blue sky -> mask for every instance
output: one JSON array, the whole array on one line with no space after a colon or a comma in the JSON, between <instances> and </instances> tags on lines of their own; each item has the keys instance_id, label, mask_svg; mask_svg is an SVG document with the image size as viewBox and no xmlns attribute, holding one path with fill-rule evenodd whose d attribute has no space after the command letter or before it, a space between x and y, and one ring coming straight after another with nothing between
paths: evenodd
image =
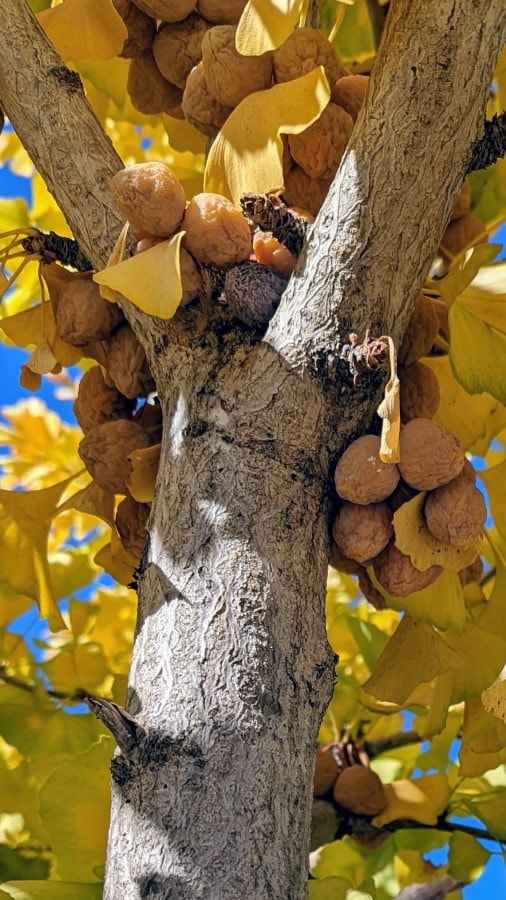
<instances>
[{"instance_id":1,"label":"blue sky","mask_svg":"<svg viewBox=\"0 0 506 900\"><path fill-rule=\"evenodd\" d=\"M26 360L29 354L25 351L14 348L7 347L0 342L0 370L2 374L0 390L0 407L12 405L21 399L31 395L19 386L19 377L20 367ZM490 860L482 877L476 882L465 889L464 894L465 900L495 900L506 896L506 877L504 861L500 855L493 855ZM0 171L0 199L7 197L23 197L31 204L30 182L26 179L13 176L5 165ZM37 394L50 408L55 409L66 422L74 422L71 401L62 401L55 397L53 387L47 380L43 380L42 388ZM437 851L429 856L434 863L442 863L446 857L445 851ZM506 243L506 229L503 229L501 236ZM486 847L497 851L497 847L486 843ZM479 827L480 823L471 822Z\"/></svg>"}]
</instances>

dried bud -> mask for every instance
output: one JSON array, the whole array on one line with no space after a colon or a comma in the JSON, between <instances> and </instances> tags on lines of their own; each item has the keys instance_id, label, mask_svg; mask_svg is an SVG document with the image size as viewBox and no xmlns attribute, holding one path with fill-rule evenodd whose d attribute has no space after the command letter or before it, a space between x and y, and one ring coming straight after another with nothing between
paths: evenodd
<instances>
[{"instance_id":1,"label":"dried bud","mask_svg":"<svg viewBox=\"0 0 506 900\"><path fill-rule=\"evenodd\" d=\"M259 264L246 262L231 269L227 274L225 281L225 296L226 304L236 317L250 327L262 329L266 327L277 307L287 283L276 271L271 268Z\"/></svg>"}]
</instances>

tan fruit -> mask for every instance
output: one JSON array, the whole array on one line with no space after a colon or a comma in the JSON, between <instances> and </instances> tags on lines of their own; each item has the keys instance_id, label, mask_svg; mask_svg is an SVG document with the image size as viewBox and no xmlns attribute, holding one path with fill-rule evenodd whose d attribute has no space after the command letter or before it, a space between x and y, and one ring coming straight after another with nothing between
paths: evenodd
<instances>
[{"instance_id":1,"label":"tan fruit","mask_svg":"<svg viewBox=\"0 0 506 900\"><path fill-rule=\"evenodd\" d=\"M247 0L197 0L197 8L200 14L208 21L214 24L237 24L246 4Z\"/></svg>"},{"instance_id":2,"label":"tan fruit","mask_svg":"<svg viewBox=\"0 0 506 900\"><path fill-rule=\"evenodd\" d=\"M202 45L202 58L208 89L212 96L223 106L236 107L248 94L268 88L272 80L272 53L268 52L258 56L243 56L236 51L235 44L236 27L231 25L212 26L206 33Z\"/></svg>"},{"instance_id":3,"label":"tan fruit","mask_svg":"<svg viewBox=\"0 0 506 900\"><path fill-rule=\"evenodd\" d=\"M56 313L56 320L59 336L68 343L74 346L84 346L110 337L113 332L124 322L124 316L119 306L101 298L98 285L92 280L92 276L84 275L65 284L61 292Z\"/></svg>"},{"instance_id":4,"label":"tan fruit","mask_svg":"<svg viewBox=\"0 0 506 900\"><path fill-rule=\"evenodd\" d=\"M386 608L386 602L379 590L374 585L366 569L365 568L361 568L358 573L358 585L363 595L371 604L376 610L381 610Z\"/></svg>"},{"instance_id":5,"label":"tan fruit","mask_svg":"<svg viewBox=\"0 0 506 900\"><path fill-rule=\"evenodd\" d=\"M133 451L151 446L153 442L149 434L137 423L123 419L105 423L90 431L82 440L78 449L79 454L86 468L99 486L105 491L116 494L127 494L126 482L131 472L131 465L127 457Z\"/></svg>"},{"instance_id":6,"label":"tan fruit","mask_svg":"<svg viewBox=\"0 0 506 900\"><path fill-rule=\"evenodd\" d=\"M141 236L148 235L160 237L167 237L173 234L181 222L185 210L186 200L182 186L169 166L162 162L149 162L131 166L116 173L111 181L110 189L116 204L129 221L134 231Z\"/></svg>"},{"instance_id":7,"label":"tan fruit","mask_svg":"<svg viewBox=\"0 0 506 900\"><path fill-rule=\"evenodd\" d=\"M386 546L392 537L394 532L391 522L391 513L385 503L373 503L366 506L344 502L334 522L332 533L334 541L345 556L359 563L364 564L379 554Z\"/></svg>"},{"instance_id":8,"label":"tan fruit","mask_svg":"<svg viewBox=\"0 0 506 900\"><path fill-rule=\"evenodd\" d=\"M183 239L183 246L200 262L222 266L234 264L249 258L252 250L252 244L250 230L246 220L228 199L220 195L212 193L203 193L195 195L187 207L181 227L186 233Z\"/></svg>"},{"instance_id":9,"label":"tan fruit","mask_svg":"<svg viewBox=\"0 0 506 900\"><path fill-rule=\"evenodd\" d=\"M399 472L396 465L382 462L379 457L380 443L380 438L373 435L365 435L354 441L342 455L337 465L334 478L337 493L343 499L361 505L366 505L384 500L395 490L399 480Z\"/></svg>"},{"instance_id":10,"label":"tan fruit","mask_svg":"<svg viewBox=\"0 0 506 900\"><path fill-rule=\"evenodd\" d=\"M166 22L179 22L188 16L194 9L196 4L196 0L135 0L135 4L149 15Z\"/></svg>"},{"instance_id":11,"label":"tan fruit","mask_svg":"<svg viewBox=\"0 0 506 900\"><path fill-rule=\"evenodd\" d=\"M462 471L465 459L464 453L457 437L438 424L426 418L419 418L408 422L400 431L400 461L397 465L402 477L410 486L419 490L432 490L448 483Z\"/></svg>"},{"instance_id":12,"label":"tan fruit","mask_svg":"<svg viewBox=\"0 0 506 900\"><path fill-rule=\"evenodd\" d=\"M469 182L465 181L455 201L450 218L450 222L452 222L459 219L470 211L471 199L471 190Z\"/></svg>"},{"instance_id":13,"label":"tan fruit","mask_svg":"<svg viewBox=\"0 0 506 900\"><path fill-rule=\"evenodd\" d=\"M383 785L379 777L372 770L360 765L353 765L344 769L338 778L334 786L334 798L337 804L347 810L356 814L371 816L377 815L385 809L387 801Z\"/></svg>"},{"instance_id":14,"label":"tan fruit","mask_svg":"<svg viewBox=\"0 0 506 900\"><path fill-rule=\"evenodd\" d=\"M338 59L331 45L322 32L317 29L309 27L303 27L295 30L279 48L274 51L274 78L277 83L288 82L312 71L319 66L323 66L329 84L333 84L341 76L341 67Z\"/></svg>"},{"instance_id":15,"label":"tan fruit","mask_svg":"<svg viewBox=\"0 0 506 900\"><path fill-rule=\"evenodd\" d=\"M157 33L153 43L153 54L157 65L163 76L170 82L184 90L188 76L191 70L201 59L201 49L204 36L208 28L207 24L199 15L193 14L182 22L162 26Z\"/></svg>"},{"instance_id":16,"label":"tan fruit","mask_svg":"<svg viewBox=\"0 0 506 900\"><path fill-rule=\"evenodd\" d=\"M105 422L122 418L129 419L135 407L136 400L129 399L117 391L116 387L111 387L106 384L101 367L96 365L84 373L79 384L78 394L72 410L82 430L85 434L92 429L97 427Z\"/></svg>"},{"instance_id":17,"label":"tan fruit","mask_svg":"<svg viewBox=\"0 0 506 900\"><path fill-rule=\"evenodd\" d=\"M106 356L106 373L107 381L115 386L122 394L131 399L145 396L153 391L155 387L147 362L144 350L129 325L125 324L111 339L108 345Z\"/></svg>"},{"instance_id":18,"label":"tan fruit","mask_svg":"<svg viewBox=\"0 0 506 900\"><path fill-rule=\"evenodd\" d=\"M214 137L219 131L232 111L232 107L224 106L216 101L209 92L202 62L193 68L188 76L182 102L183 113L187 121L207 136Z\"/></svg>"},{"instance_id":19,"label":"tan fruit","mask_svg":"<svg viewBox=\"0 0 506 900\"><path fill-rule=\"evenodd\" d=\"M482 243L488 240L484 225L480 218L471 212L468 212L448 225L441 240L440 249L444 256L452 260L466 249L478 243Z\"/></svg>"},{"instance_id":20,"label":"tan fruit","mask_svg":"<svg viewBox=\"0 0 506 900\"><path fill-rule=\"evenodd\" d=\"M374 560L374 572L378 581L384 589L394 596L404 597L421 590L433 583L442 572L442 567L434 566L423 572L415 568L411 561L410 557L400 552L393 542Z\"/></svg>"},{"instance_id":21,"label":"tan fruit","mask_svg":"<svg viewBox=\"0 0 506 900\"><path fill-rule=\"evenodd\" d=\"M184 306L200 295L202 287L202 280L198 269L194 259L182 246L180 249L180 272L183 291L183 295L179 306Z\"/></svg>"},{"instance_id":22,"label":"tan fruit","mask_svg":"<svg viewBox=\"0 0 506 900\"><path fill-rule=\"evenodd\" d=\"M270 266L278 272L283 278L288 279L292 273L296 264L296 260L292 253L269 232L257 231L253 238L253 252L257 261L264 265Z\"/></svg>"},{"instance_id":23,"label":"tan fruit","mask_svg":"<svg viewBox=\"0 0 506 900\"><path fill-rule=\"evenodd\" d=\"M430 299L419 293L405 334L398 352L398 363L404 365L410 365L429 353L433 345L439 330L439 320L436 309Z\"/></svg>"},{"instance_id":24,"label":"tan fruit","mask_svg":"<svg viewBox=\"0 0 506 900\"><path fill-rule=\"evenodd\" d=\"M482 494L469 478L467 473L462 473L444 486L430 492L427 497L425 505L425 517L428 529L437 539L457 549L465 549L473 544L482 532L487 515L486 505Z\"/></svg>"},{"instance_id":25,"label":"tan fruit","mask_svg":"<svg viewBox=\"0 0 506 900\"><path fill-rule=\"evenodd\" d=\"M133 106L139 111L147 115L155 115L163 113L170 114L180 103L182 99L182 93L181 89L167 81L163 76L157 66L151 48L131 60L129 68L127 83L127 90Z\"/></svg>"},{"instance_id":26,"label":"tan fruit","mask_svg":"<svg viewBox=\"0 0 506 900\"><path fill-rule=\"evenodd\" d=\"M150 505L138 502L128 495L119 504L117 508L115 522L122 544L125 550L130 553L138 559L141 558L147 536L146 526L150 511Z\"/></svg>"},{"instance_id":27,"label":"tan fruit","mask_svg":"<svg viewBox=\"0 0 506 900\"><path fill-rule=\"evenodd\" d=\"M353 120L345 110L334 104L328 104L316 121L299 134L289 135L289 146L291 155L298 165L302 167L307 174L313 178L333 179L345 150L353 129Z\"/></svg>"},{"instance_id":28,"label":"tan fruit","mask_svg":"<svg viewBox=\"0 0 506 900\"><path fill-rule=\"evenodd\" d=\"M138 56L144 51L150 49L156 30L156 20L148 15L144 12L130 0L113 0L113 5L121 17L127 29L127 37L121 52L119 55L124 58L132 58Z\"/></svg>"},{"instance_id":29,"label":"tan fruit","mask_svg":"<svg viewBox=\"0 0 506 900\"><path fill-rule=\"evenodd\" d=\"M351 117L354 123L356 120L359 112L364 100L369 80L369 76L357 75L347 75L340 78L333 84L331 92L331 101L344 109Z\"/></svg>"},{"instance_id":30,"label":"tan fruit","mask_svg":"<svg viewBox=\"0 0 506 900\"><path fill-rule=\"evenodd\" d=\"M309 211L312 216L316 216L319 211L328 192L331 182L329 179L312 179L299 165L295 165L285 172L284 176L285 198L289 206L300 207Z\"/></svg>"},{"instance_id":31,"label":"tan fruit","mask_svg":"<svg viewBox=\"0 0 506 900\"><path fill-rule=\"evenodd\" d=\"M400 396L401 422L406 423L412 419L423 417L431 419L437 411L440 401L440 392L438 380L433 371L427 366L419 362L406 366L398 366L398 376L400 380Z\"/></svg>"},{"instance_id":32,"label":"tan fruit","mask_svg":"<svg viewBox=\"0 0 506 900\"><path fill-rule=\"evenodd\" d=\"M328 749L319 748L316 753L314 778L313 783L313 795L316 797L322 797L332 788L341 770L332 752Z\"/></svg>"}]
</instances>

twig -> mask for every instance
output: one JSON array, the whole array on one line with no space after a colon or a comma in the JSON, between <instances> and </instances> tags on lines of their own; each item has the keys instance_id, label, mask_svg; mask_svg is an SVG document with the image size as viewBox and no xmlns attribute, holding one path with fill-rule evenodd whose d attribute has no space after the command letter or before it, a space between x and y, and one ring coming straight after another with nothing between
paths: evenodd
<instances>
[{"instance_id":1,"label":"twig","mask_svg":"<svg viewBox=\"0 0 506 900\"><path fill-rule=\"evenodd\" d=\"M401 747L421 742L423 740L416 731L412 730L411 731L401 732L382 738L372 741L364 741L364 748L370 758L374 758L384 752Z\"/></svg>"}]
</instances>

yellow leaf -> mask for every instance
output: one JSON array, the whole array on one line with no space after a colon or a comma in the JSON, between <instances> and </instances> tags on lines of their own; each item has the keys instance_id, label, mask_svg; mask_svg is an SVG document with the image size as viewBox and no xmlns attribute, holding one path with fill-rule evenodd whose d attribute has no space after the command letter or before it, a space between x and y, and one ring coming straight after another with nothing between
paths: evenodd
<instances>
[{"instance_id":1,"label":"yellow leaf","mask_svg":"<svg viewBox=\"0 0 506 900\"><path fill-rule=\"evenodd\" d=\"M411 500L401 506L395 514L393 520L395 532L395 544L400 551L411 558L413 565L421 571L425 571L433 565L438 565L451 572L457 572L474 562L481 549L481 543L480 539L468 549L458 550L438 540L430 533L426 525L423 509L427 492L421 492Z\"/></svg>"},{"instance_id":2,"label":"yellow leaf","mask_svg":"<svg viewBox=\"0 0 506 900\"><path fill-rule=\"evenodd\" d=\"M45 339L40 343L27 361L26 366L34 373L40 375L50 373L57 363L57 359L53 353L47 339Z\"/></svg>"},{"instance_id":3,"label":"yellow leaf","mask_svg":"<svg viewBox=\"0 0 506 900\"><path fill-rule=\"evenodd\" d=\"M124 225L117 239L112 252L107 262L106 269L110 268L122 262L124 258L128 233L130 226L128 220ZM102 298L116 304L119 299L119 295L117 291L111 289L104 284L100 287L99 291Z\"/></svg>"},{"instance_id":4,"label":"yellow leaf","mask_svg":"<svg viewBox=\"0 0 506 900\"><path fill-rule=\"evenodd\" d=\"M327 105L330 97L330 90L322 67L318 67L309 73L289 82L275 85L267 90L256 92L245 98L230 115L214 142L208 157L204 179L204 191L223 194L237 205L240 197L245 192L263 193L283 184L281 133L298 134L313 123Z\"/></svg>"},{"instance_id":5,"label":"yellow leaf","mask_svg":"<svg viewBox=\"0 0 506 900\"><path fill-rule=\"evenodd\" d=\"M471 698L479 695L494 682L503 667L506 656L506 644L505 640L469 622L464 633L446 632L441 636L447 647L455 652L460 658L462 664L453 674L452 697L452 703Z\"/></svg>"},{"instance_id":6,"label":"yellow leaf","mask_svg":"<svg viewBox=\"0 0 506 900\"><path fill-rule=\"evenodd\" d=\"M388 606L393 609L407 612L416 621L429 623L442 630L450 628L459 631L464 630L466 623L466 609L463 589L457 574L444 570L436 581L424 589L405 597L388 596Z\"/></svg>"},{"instance_id":7,"label":"yellow leaf","mask_svg":"<svg viewBox=\"0 0 506 900\"><path fill-rule=\"evenodd\" d=\"M478 697L465 701L461 748L459 752L460 774L467 777L476 777L506 761L506 725L483 707L482 699Z\"/></svg>"},{"instance_id":8,"label":"yellow leaf","mask_svg":"<svg viewBox=\"0 0 506 900\"><path fill-rule=\"evenodd\" d=\"M124 549L116 532L112 529L111 534L111 542L105 546L98 552L94 558L95 564L101 567L117 581L121 584L127 586L133 581L134 574L134 570L138 564L138 560Z\"/></svg>"},{"instance_id":9,"label":"yellow leaf","mask_svg":"<svg viewBox=\"0 0 506 900\"><path fill-rule=\"evenodd\" d=\"M70 509L74 509L80 512L94 516L101 519L112 527L114 526L114 496L103 490L93 481L85 487L70 497L61 505L56 510L57 515Z\"/></svg>"},{"instance_id":10,"label":"yellow leaf","mask_svg":"<svg viewBox=\"0 0 506 900\"><path fill-rule=\"evenodd\" d=\"M450 798L450 789L446 775L442 773L423 776L415 780L400 780L384 786L387 802L386 809L372 820L372 826L380 827L394 821L407 818L429 826L436 826L438 818L446 809Z\"/></svg>"},{"instance_id":11,"label":"yellow leaf","mask_svg":"<svg viewBox=\"0 0 506 900\"><path fill-rule=\"evenodd\" d=\"M57 335L55 318L51 303L45 302L0 320L0 326L10 340L20 347L26 347L30 345L42 348L40 354L36 354L34 365L29 364L29 368L41 374L51 371L55 363L49 366L50 359L48 349L53 355L55 360L65 366L75 365L82 357L81 350L63 341Z\"/></svg>"},{"instance_id":12,"label":"yellow leaf","mask_svg":"<svg viewBox=\"0 0 506 900\"><path fill-rule=\"evenodd\" d=\"M363 686L363 690L381 700L402 704L417 686L461 665L458 654L446 644L438 633L428 624L414 622L409 615L405 615L380 656L373 673Z\"/></svg>"},{"instance_id":13,"label":"yellow leaf","mask_svg":"<svg viewBox=\"0 0 506 900\"><path fill-rule=\"evenodd\" d=\"M143 252L94 274L93 278L98 283L119 292L147 314L169 320L175 313L182 297L179 249L184 232L180 232L169 239L161 242Z\"/></svg>"},{"instance_id":14,"label":"yellow leaf","mask_svg":"<svg viewBox=\"0 0 506 900\"><path fill-rule=\"evenodd\" d=\"M506 335L490 325L457 300L449 310L450 344L450 361L455 376L462 386L471 394L487 392L502 403L506 403Z\"/></svg>"},{"instance_id":15,"label":"yellow leaf","mask_svg":"<svg viewBox=\"0 0 506 900\"><path fill-rule=\"evenodd\" d=\"M127 34L127 29L114 7L111 0L65 0L65 2L39 13L38 20L59 54L64 60L97 59L109 59L119 55L123 47Z\"/></svg>"},{"instance_id":16,"label":"yellow leaf","mask_svg":"<svg viewBox=\"0 0 506 900\"><path fill-rule=\"evenodd\" d=\"M189 151L193 154L201 156L206 153L207 138L192 125L184 119L176 119L170 116L162 115L162 120L164 128L169 140L170 147L174 150L183 153Z\"/></svg>"},{"instance_id":17,"label":"yellow leaf","mask_svg":"<svg viewBox=\"0 0 506 900\"><path fill-rule=\"evenodd\" d=\"M158 444L144 449L133 451L128 458L132 464L132 471L127 481L127 486L133 498L139 502L144 503L151 503L154 498L154 494L160 459L161 444Z\"/></svg>"},{"instance_id":18,"label":"yellow leaf","mask_svg":"<svg viewBox=\"0 0 506 900\"><path fill-rule=\"evenodd\" d=\"M489 498L491 513L493 517L495 526L503 539L506 540L506 459L494 467L480 471L480 476L487 490Z\"/></svg>"},{"instance_id":19,"label":"yellow leaf","mask_svg":"<svg viewBox=\"0 0 506 900\"><path fill-rule=\"evenodd\" d=\"M465 451L469 450L479 455L484 455L493 437L506 427L506 408L490 394L486 393L471 395L462 387L452 374L449 359L446 355L423 358L423 364L431 368L438 380L441 395L439 407L434 417L435 421L456 435L459 439Z\"/></svg>"},{"instance_id":20,"label":"yellow leaf","mask_svg":"<svg viewBox=\"0 0 506 900\"><path fill-rule=\"evenodd\" d=\"M396 349L392 339L389 335L386 339L389 347L391 377L385 387L385 396L377 411L378 415L382 418L381 445L379 455L381 460L386 463L397 463L400 459L399 441L400 437L400 382L397 375Z\"/></svg>"},{"instance_id":21,"label":"yellow leaf","mask_svg":"<svg viewBox=\"0 0 506 900\"><path fill-rule=\"evenodd\" d=\"M45 489L29 492L0 490L0 530L2 534L2 543L0 549L0 580L18 592L34 598L37 602L42 616L47 617L52 630L57 630L65 626L54 598L47 556L47 545L50 523L61 495L76 476L72 476L64 481Z\"/></svg>"},{"instance_id":22,"label":"yellow leaf","mask_svg":"<svg viewBox=\"0 0 506 900\"><path fill-rule=\"evenodd\" d=\"M237 27L236 38L236 47L239 53L246 56L258 56L268 51L276 49L285 41L292 32L297 24L306 0L249 0L242 14Z\"/></svg>"},{"instance_id":23,"label":"yellow leaf","mask_svg":"<svg viewBox=\"0 0 506 900\"><path fill-rule=\"evenodd\" d=\"M506 682L505 678L506 672L503 671L500 677L488 688L481 695L482 700L485 710L506 723Z\"/></svg>"}]
</instances>

